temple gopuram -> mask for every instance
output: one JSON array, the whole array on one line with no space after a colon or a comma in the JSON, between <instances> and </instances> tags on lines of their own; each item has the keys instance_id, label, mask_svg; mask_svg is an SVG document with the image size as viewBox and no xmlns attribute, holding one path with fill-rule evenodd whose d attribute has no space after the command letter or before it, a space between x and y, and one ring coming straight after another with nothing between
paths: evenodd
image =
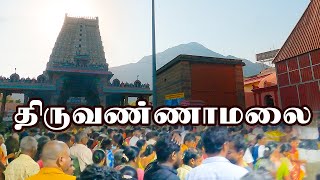
<instances>
[{"instance_id":1,"label":"temple gopuram","mask_svg":"<svg viewBox=\"0 0 320 180\"><path fill-rule=\"evenodd\" d=\"M99 30L99 21L98 17L91 18L85 17L71 17L66 14L64 23L56 41L48 62L45 71L35 79L26 78L20 77L16 72L9 77L4 77L0 76L0 91L3 95L2 98L0 120L4 115L7 96L16 93L24 94L24 103L27 103L30 98L41 98L45 105L60 105L72 108L78 105L83 105L94 106L101 105L102 107L128 105L128 98L133 97L147 99L152 93L148 84L143 84L138 80L132 83L122 82L117 79L112 80L113 73L109 71L108 65L106 61L105 54ZM32 68L31 65L25 68Z\"/></svg>"}]
</instances>

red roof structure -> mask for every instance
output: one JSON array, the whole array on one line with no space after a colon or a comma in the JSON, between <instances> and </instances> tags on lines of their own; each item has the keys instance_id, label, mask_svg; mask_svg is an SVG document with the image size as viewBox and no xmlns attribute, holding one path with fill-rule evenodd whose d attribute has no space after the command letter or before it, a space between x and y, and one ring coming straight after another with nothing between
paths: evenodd
<instances>
[{"instance_id":1,"label":"red roof structure","mask_svg":"<svg viewBox=\"0 0 320 180\"><path fill-rule=\"evenodd\" d=\"M309 5L299 21L282 47L273 61L274 63L304 54L320 48L320 40L319 42L320 36L320 0L311 0Z\"/></svg>"}]
</instances>

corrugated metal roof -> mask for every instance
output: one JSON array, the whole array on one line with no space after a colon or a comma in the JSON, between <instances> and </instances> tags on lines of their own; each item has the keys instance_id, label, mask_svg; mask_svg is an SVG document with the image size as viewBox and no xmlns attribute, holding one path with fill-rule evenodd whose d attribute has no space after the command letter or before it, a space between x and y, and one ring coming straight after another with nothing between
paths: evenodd
<instances>
[{"instance_id":1,"label":"corrugated metal roof","mask_svg":"<svg viewBox=\"0 0 320 180\"><path fill-rule=\"evenodd\" d=\"M273 62L277 62L291 58L320 48L320 30L319 32L320 26L320 0L312 0L306 10L297 24L284 44L279 52L275 58Z\"/></svg>"}]
</instances>

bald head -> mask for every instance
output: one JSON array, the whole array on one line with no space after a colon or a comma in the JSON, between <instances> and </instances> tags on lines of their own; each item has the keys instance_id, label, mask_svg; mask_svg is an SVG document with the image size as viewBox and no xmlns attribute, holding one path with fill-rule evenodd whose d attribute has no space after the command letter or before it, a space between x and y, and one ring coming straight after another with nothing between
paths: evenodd
<instances>
[{"instance_id":1,"label":"bald head","mask_svg":"<svg viewBox=\"0 0 320 180\"><path fill-rule=\"evenodd\" d=\"M62 141L58 141L54 140L55 141L49 141L43 148L42 155L41 153L41 158L44 164L47 163L53 162L57 161L60 157L65 155L69 155L69 149L67 145L63 142Z\"/></svg>"},{"instance_id":2,"label":"bald head","mask_svg":"<svg viewBox=\"0 0 320 180\"><path fill-rule=\"evenodd\" d=\"M64 173L69 172L70 168L72 168L72 162L70 156L70 151L68 146L64 142L53 140L55 141L50 141L43 147L43 151L41 157L43 164L44 167L49 167L60 168Z\"/></svg>"}]
</instances>

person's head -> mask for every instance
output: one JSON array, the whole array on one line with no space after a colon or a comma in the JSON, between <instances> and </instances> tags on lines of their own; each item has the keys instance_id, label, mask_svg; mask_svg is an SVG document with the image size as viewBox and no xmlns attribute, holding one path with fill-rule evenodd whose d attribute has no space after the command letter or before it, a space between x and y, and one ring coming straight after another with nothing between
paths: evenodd
<instances>
[{"instance_id":1,"label":"person's head","mask_svg":"<svg viewBox=\"0 0 320 180\"><path fill-rule=\"evenodd\" d=\"M155 145L155 149L157 157L157 161L160 163L168 163L172 165L176 169L181 165L182 157L180 150L180 146L175 143L170 139L173 139L169 136L161 136Z\"/></svg>"},{"instance_id":2,"label":"person's head","mask_svg":"<svg viewBox=\"0 0 320 180\"><path fill-rule=\"evenodd\" d=\"M193 133L189 133L185 135L184 140L184 144L189 148L196 148L196 137Z\"/></svg>"},{"instance_id":3,"label":"person's head","mask_svg":"<svg viewBox=\"0 0 320 180\"><path fill-rule=\"evenodd\" d=\"M116 130L112 128L110 128L106 131L108 132L108 136L111 138L114 138L112 137L116 134Z\"/></svg>"},{"instance_id":4,"label":"person's head","mask_svg":"<svg viewBox=\"0 0 320 180\"><path fill-rule=\"evenodd\" d=\"M240 133L242 133L240 134L244 136L248 135L249 131L246 129L242 129Z\"/></svg>"},{"instance_id":5,"label":"person's head","mask_svg":"<svg viewBox=\"0 0 320 180\"><path fill-rule=\"evenodd\" d=\"M94 148L92 147L94 144L94 140L89 138L87 142L86 146L92 150Z\"/></svg>"},{"instance_id":6,"label":"person's head","mask_svg":"<svg viewBox=\"0 0 320 180\"><path fill-rule=\"evenodd\" d=\"M226 157L229 150L229 144L230 140L227 128L225 127L221 127L218 126L209 128L203 133L202 138L202 142L204 146L206 154L209 156L214 156L219 155L225 157Z\"/></svg>"},{"instance_id":7,"label":"person's head","mask_svg":"<svg viewBox=\"0 0 320 180\"><path fill-rule=\"evenodd\" d=\"M203 146L203 142L204 141L200 140L199 141L197 144L196 148L198 149L203 153L205 153L204 144Z\"/></svg>"},{"instance_id":8,"label":"person's head","mask_svg":"<svg viewBox=\"0 0 320 180\"><path fill-rule=\"evenodd\" d=\"M261 145L265 145L266 143L266 136L265 138L264 134L259 134L256 136L256 140L257 144Z\"/></svg>"},{"instance_id":9,"label":"person's head","mask_svg":"<svg viewBox=\"0 0 320 180\"><path fill-rule=\"evenodd\" d=\"M15 153L19 151L19 138L17 138L12 135L13 136L9 136L6 140L5 143L7 150L8 154L13 153Z\"/></svg>"},{"instance_id":10,"label":"person's head","mask_svg":"<svg viewBox=\"0 0 320 180\"><path fill-rule=\"evenodd\" d=\"M53 141L49 141L49 142L45 144L41 157L43 164L44 167L53 168L59 168L64 172L66 173L67 172L72 168L72 160L71 160L69 147L64 142L55 140Z\"/></svg>"},{"instance_id":11,"label":"person's head","mask_svg":"<svg viewBox=\"0 0 320 180\"><path fill-rule=\"evenodd\" d=\"M124 139L123 141L123 136L120 134L114 134L113 139L112 138L113 142L112 140L114 146L116 146L120 148L121 146L122 148L123 143Z\"/></svg>"},{"instance_id":12,"label":"person's head","mask_svg":"<svg viewBox=\"0 0 320 180\"><path fill-rule=\"evenodd\" d=\"M121 149L119 150L117 150L114 154L114 167L116 167L123 164L122 162L123 154L123 150Z\"/></svg>"},{"instance_id":13,"label":"person's head","mask_svg":"<svg viewBox=\"0 0 320 180\"><path fill-rule=\"evenodd\" d=\"M104 168L105 170L106 176L105 174L106 180L119 180L123 179L121 177L121 173L113 169L113 168L106 167Z\"/></svg>"},{"instance_id":14,"label":"person's head","mask_svg":"<svg viewBox=\"0 0 320 180\"><path fill-rule=\"evenodd\" d=\"M229 154L228 152L227 159L228 159L234 164L238 164L243 158L245 152L247 148L246 142L245 141L242 135L237 135L233 137L230 143L229 150Z\"/></svg>"},{"instance_id":15,"label":"person's head","mask_svg":"<svg viewBox=\"0 0 320 180\"><path fill-rule=\"evenodd\" d=\"M132 137L132 135L133 131L130 129L125 129L126 138L127 137Z\"/></svg>"},{"instance_id":16,"label":"person's head","mask_svg":"<svg viewBox=\"0 0 320 180\"><path fill-rule=\"evenodd\" d=\"M292 130L292 126L290 126L284 125L284 132L286 133L290 133Z\"/></svg>"},{"instance_id":17,"label":"person's head","mask_svg":"<svg viewBox=\"0 0 320 180\"><path fill-rule=\"evenodd\" d=\"M298 148L300 142L299 138L295 137L291 137L293 138L290 138L289 142L291 146L291 147L295 149L296 148Z\"/></svg>"},{"instance_id":18,"label":"person's head","mask_svg":"<svg viewBox=\"0 0 320 180\"><path fill-rule=\"evenodd\" d=\"M284 155L286 155L284 156L288 155L288 152L289 154L292 148L290 144L289 143L286 143L282 144L279 148L279 152Z\"/></svg>"},{"instance_id":19,"label":"person's head","mask_svg":"<svg viewBox=\"0 0 320 180\"><path fill-rule=\"evenodd\" d=\"M110 150L112 147L112 140L109 138L105 139L101 142L101 143L100 147L104 150Z\"/></svg>"},{"instance_id":20,"label":"person's head","mask_svg":"<svg viewBox=\"0 0 320 180\"><path fill-rule=\"evenodd\" d=\"M121 178L121 177L120 173L110 168L105 168L95 165L88 165L80 175L78 179L79 180L116 180L120 180Z\"/></svg>"},{"instance_id":21,"label":"person's head","mask_svg":"<svg viewBox=\"0 0 320 180\"><path fill-rule=\"evenodd\" d=\"M98 142L102 142L106 137L107 139L107 136L103 134L101 134L97 139Z\"/></svg>"},{"instance_id":22,"label":"person's head","mask_svg":"<svg viewBox=\"0 0 320 180\"><path fill-rule=\"evenodd\" d=\"M55 140L56 136L55 133L51 132L46 132L48 133L44 134L50 138L50 140Z\"/></svg>"},{"instance_id":23,"label":"person's head","mask_svg":"<svg viewBox=\"0 0 320 180\"><path fill-rule=\"evenodd\" d=\"M156 131L151 131L150 133L149 131L146 135L146 139L147 141L156 137L155 132Z\"/></svg>"},{"instance_id":24,"label":"person's head","mask_svg":"<svg viewBox=\"0 0 320 180\"><path fill-rule=\"evenodd\" d=\"M35 161L38 161L40 158L40 156L42 152L43 148L46 143L50 141L50 138L46 136L43 136L38 139L38 143L37 152L34 158Z\"/></svg>"},{"instance_id":25,"label":"person's head","mask_svg":"<svg viewBox=\"0 0 320 180\"><path fill-rule=\"evenodd\" d=\"M33 137L29 136L24 137L21 141L20 144L21 153L28 155L33 159L37 152L38 143L37 140Z\"/></svg>"},{"instance_id":26,"label":"person's head","mask_svg":"<svg viewBox=\"0 0 320 180\"><path fill-rule=\"evenodd\" d=\"M202 153L199 151L195 149L189 149L185 151L183 155L183 164L187 165L193 168L200 165L201 164L203 159L202 158Z\"/></svg>"},{"instance_id":27,"label":"person's head","mask_svg":"<svg viewBox=\"0 0 320 180\"><path fill-rule=\"evenodd\" d=\"M30 129L30 136L34 136L33 137L39 134L39 132L37 128L32 128L34 129Z\"/></svg>"},{"instance_id":28,"label":"person's head","mask_svg":"<svg viewBox=\"0 0 320 180\"><path fill-rule=\"evenodd\" d=\"M92 157L93 163L97 165L98 166L103 167L106 163L106 156L104 151L100 149L96 150L93 153Z\"/></svg>"},{"instance_id":29,"label":"person's head","mask_svg":"<svg viewBox=\"0 0 320 180\"><path fill-rule=\"evenodd\" d=\"M75 140L77 144L80 144L87 145L89 139L87 133L86 133L83 131L79 132L75 135Z\"/></svg>"},{"instance_id":30,"label":"person's head","mask_svg":"<svg viewBox=\"0 0 320 180\"><path fill-rule=\"evenodd\" d=\"M67 144L69 146L67 147L72 147L74 143L74 142L71 135L67 133L61 133L63 134L59 134L56 139L59 141L61 141Z\"/></svg>"},{"instance_id":31,"label":"person's head","mask_svg":"<svg viewBox=\"0 0 320 180\"><path fill-rule=\"evenodd\" d=\"M137 159L139 154L139 150L138 148L133 146L128 146L130 147L126 147L123 152L122 163L126 164L130 162L137 163Z\"/></svg>"},{"instance_id":32,"label":"person's head","mask_svg":"<svg viewBox=\"0 0 320 180\"><path fill-rule=\"evenodd\" d=\"M135 127L133 130L133 136L140 137L141 137L142 133L141 132L141 128L139 127Z\"/></svg>"},{"instance_id":33,"label":"person's head","mask_svg":"<svg viewBox=\"0 0 320 180\"><path fill-rule=\"evenodd\" d=\"M0 134L0 145L4 143L5 142L4 138L2 134Z\"/></svg>"},{"instance_id":34,"label":"person's head","mask_svg":"<svg viewBox=\"0 0 320 180\"><path fill-rule=\"evenodd\" d=\"M24 131L20 132L19 139L20 142L24 137L29 136L29 134L26 130L22 130Z\"/></svg>"},{"instance_id":35,"label":"person's head","mask_svg":"<svg viewBox=\"0 0 320 180\"><path fill-rule=\"evenodd\" d=\"M121 168L120 171L122 179L131 180L137 180L138 178L138 174L136 169L130 166L125 166Z\"/></svg>"},{"instance_id":36,"label":"person's head","mask_svg":"<svg viewBox=\"0 0 320 180\"><path fill-rule=\"evenodd\" d=\"M144 152L143 153L144 156L150 156L155 150L153 145L147 145L147 146Z\"/></svg>"},{"instance_id":37,"label":"person's head","mask_svg":"<svg viewBox=\"0 0 320 180\"><path fill-rule=\"evenodd\" d=\"M107 128L106 127L102 127L100 131L100 133L105 134L107 133Z\"/></svg>"},{"instance_id":38,"label":"person's head","mask_svg":"<svg viewBox=\"0 0 320 180\"><path fill-rule=\"evenodd\" d=\"M274 179L270 173L266 171L260 170L256 170L258 171L252 171L248 173L240 179L243 180L272 180Z\"/></svg>"},{"instance_id":39,"label":"person's head","mask_svg":"<svg viewBox=\"0 0 320 180\"><path fill-rule=\"evenodd\" d=\"M13 132L12 137L17 140L18 143L20 139L19 138L19 134L18 133L14 133Z\"/></svg>"},{"instance_id":40,"label":"person's head","mask_svg":"<svg viewBox=\"0 0 320 180\"><path fill-rule=\"evenodd\" d=\"M197 145L201 139L201 132L196 132L195 134L196 142L196 147Z\"/></svg>"},{"instance_id":41,"label":"person's head","mask_svg":"<svg viewBox=\"0 0 320 180\"><path fill-rule=\"evenodd\" d=\"M98 132L94 132L91 134L91 138L94 140L97 140L100 135L100 133Z\"/></svg>"},{"instance_id":42,"label":"person's head","mask_svg":"<svg viewBox=\"0 0 320 180\"><path fill-rule=\"evenodd\" d=\"M138 140L136 144L138 148L139 148L141 152L144 152L146 149L147 145L146 140L142 139L140 140Z\"/></svg>"}]
</instances>

